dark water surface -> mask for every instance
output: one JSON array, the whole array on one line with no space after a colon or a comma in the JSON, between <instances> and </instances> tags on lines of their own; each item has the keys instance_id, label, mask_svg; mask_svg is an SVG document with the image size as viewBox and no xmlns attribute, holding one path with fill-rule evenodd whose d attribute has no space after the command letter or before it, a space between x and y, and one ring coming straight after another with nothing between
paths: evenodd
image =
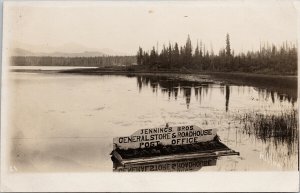
<instances>
[{"instance_id":1,"label":"dark water surface","mask_svg":"<svg viewBox=\"0 0 300 193\"><path fill-rule=\"evenodd\" d=\"M109 155L112 150L112 138L119 136L127 136L142 128L150 128L163 126L168 122L170 126L175 125L193 124L204 128L216 128L223 143L236 151L240 152L240 156L219 157L218 159L190 160L168 164L168 163L151 166L156 171L185 171L189 170L202 171L270 171L297 170L298 160L297 136L283 136L284 140L279 140L273 137L264 137L245 131L245 125L243 117L248 114L253 115L258 114L280 116L284 113L297 112L298 104L296 94L290 95L279 88L270 90L249 86L239 86L210 80L194 81L185 81L172 78L153 76L135 76L131 77L106 75L100 76L60 74L28 73L22 73L12 72L9 81L11 94L9 120L11 135L11 165L14 171L42 172L75 171L113 171L113 165ZM131 170L141 170L148 171L149 167L140 166ZM119 168L114 170L129 170L128 168ZM170 165L175 166L170 169Z\"/></svg>"}]
</instances>

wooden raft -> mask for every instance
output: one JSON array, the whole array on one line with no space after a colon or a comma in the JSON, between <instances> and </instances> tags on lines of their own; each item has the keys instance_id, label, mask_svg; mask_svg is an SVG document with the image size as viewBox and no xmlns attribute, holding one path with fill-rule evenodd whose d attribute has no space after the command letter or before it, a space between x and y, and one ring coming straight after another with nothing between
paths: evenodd
<instances>
[{"instance_id":1,"label":"wooden raft","mask_svg":"<svg viewBox=\"0 0 300 193\"><path fill-rule=\"evenodd\" d=\"M205 158L216 158L220 156L240 155L239 153L229 148L224 144L219 141L214 141L215 145L210 142L210 147L206 144L198 144L198 147L194 145L193 148L189 145L185 146L184 148L177 146L166 147L172 149L173 152L166 155L156 152L155 155L151 155L151 152L160 150L165 147L150 148L147 150L129 150L125 151L116 149L112 151L111 156L112 154L112 160L117 161L124 166L130 164L130 165L137 164L146 164L163 162L172 161L177 161L190 159ZM148 151L148 154L146 155L139 156L140 151ZM131 151L131 154L127 153ZM216 148L212 147L216 146Z\"/></svg>"}]
</instances>

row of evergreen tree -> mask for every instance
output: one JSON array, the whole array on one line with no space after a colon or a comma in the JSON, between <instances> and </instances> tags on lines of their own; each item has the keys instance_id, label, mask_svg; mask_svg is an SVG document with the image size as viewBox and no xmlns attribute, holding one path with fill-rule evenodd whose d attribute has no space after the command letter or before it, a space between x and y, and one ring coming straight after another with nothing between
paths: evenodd
<instances>
[{"instance_id":1,"label":"row of evergreen tree","mask_svg":"<svg viewBox=\"0 0 300 193\"><path fill-rule=\"evenodd\" d=\"M11 64L15 66L80 66L95 67L116 66L127 66L131 65L136 62L136 60L135 56L111 56L89 57L60 57L40 56L15 56L11 57Z\"/></svg>"},{"instance_id":2,"label":"row of evergreen tree","mask_svg":"<svg viewBox=\"0 0 300 193\"><path fill-rule=\"evenodd\" d=\"M261 45L259 50L244 52L237 54L234 53L230 46L230 37L228 33L226 36L225 48L220 50L218 54L214 54L213 50L208 51L203 43L197 44L195 49L193 49L191 40L188 35L185 45L179 47L177 43L166 46L164 45L160 53L157 48L153 47L151 51L144 51L140 46L137 55L137 64L141 65L153 70L160 70L164 69L168 70L179 69L205 71L215 71L226 72L230 71L235 72L245 72L266 73L289 74L297 74L297 49L295 44L285 42L280 46L271 45L267 44Z\"/></svg>"}]
</instances>

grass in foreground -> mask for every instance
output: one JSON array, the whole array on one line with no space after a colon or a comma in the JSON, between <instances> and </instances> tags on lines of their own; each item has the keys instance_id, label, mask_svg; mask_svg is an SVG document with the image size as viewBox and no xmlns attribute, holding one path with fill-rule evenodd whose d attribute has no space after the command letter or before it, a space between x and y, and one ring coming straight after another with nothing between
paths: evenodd
<instances>
[{"instance_id":1,"label":"grass in foreground","mask_svg":"<svg viewBox=\"0 0 300 193\"><path fill-rule=\"evenodd\" d=\"M244 115L242 118L244 124L243 131L250 135L254 135L258 138L265 142L271 140L276 143L280 142L283 143L292 144L298 140L298 114L296 110L292 110L290 111L285 111L278 115L266 115L258 113L254 114L249 113Z\"/></svg>"}]
</instances>

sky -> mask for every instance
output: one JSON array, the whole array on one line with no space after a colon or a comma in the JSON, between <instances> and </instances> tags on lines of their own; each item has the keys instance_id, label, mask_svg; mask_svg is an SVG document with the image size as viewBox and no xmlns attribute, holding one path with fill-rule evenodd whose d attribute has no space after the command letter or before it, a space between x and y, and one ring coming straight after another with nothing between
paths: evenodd
<instances>
[{"instance_id":1,"label":"sky","mask_svg":"<svg viewBox=\"0 0 300 193\"><path fill-rule=\"evenodd\" d=\"M147 50L157 45L160 50L162 45L177 42L180 46L184 44L189 34L194 48L197 42L201 41L206 44L207 51L213 49L216 53L220 49L225 47L226 32L230 34L231 46L236 52L258 49L260 44L265 42L273 43L277 45L285 41L292 42L297 42L297 13L292 1L246 1L157 1L153 2L131 1L120 1L116 2L104 1L68 1L58 2L54 1L42 2L32 2L28 1L18 2L4 2L4 43L7 49L20 48L36 52L50 52L61 51L68 52L91 51L98 51L102 49L110 49L120 53L129 54L136 54L139 46Z\"/></svg>"}]
</instances>

